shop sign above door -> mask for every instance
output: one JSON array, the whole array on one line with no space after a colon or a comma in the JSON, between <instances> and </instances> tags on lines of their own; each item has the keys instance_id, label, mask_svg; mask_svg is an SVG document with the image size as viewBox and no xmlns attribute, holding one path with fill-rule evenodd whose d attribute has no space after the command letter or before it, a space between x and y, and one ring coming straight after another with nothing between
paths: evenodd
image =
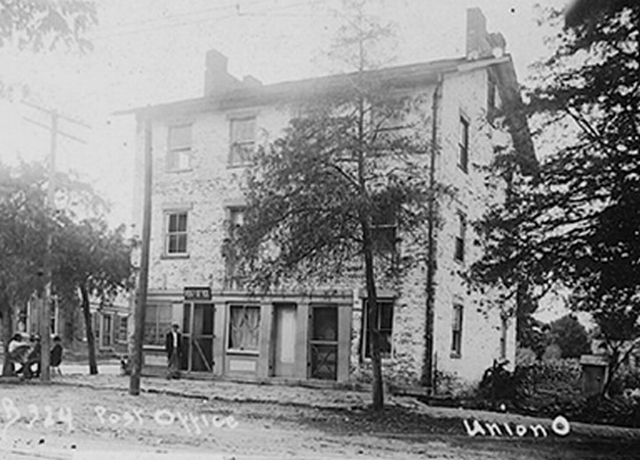
<instances>
[{"instance_id":1,"label":"shop sign above door","mask_svg":"<svg viewBox=\"0 0 640 460\"><path fill-rule=\"evenodd\" d=\"M187 301L211 301L211 291L210 287L184 287L184 299Z\"/></svg>"}]
</instances>

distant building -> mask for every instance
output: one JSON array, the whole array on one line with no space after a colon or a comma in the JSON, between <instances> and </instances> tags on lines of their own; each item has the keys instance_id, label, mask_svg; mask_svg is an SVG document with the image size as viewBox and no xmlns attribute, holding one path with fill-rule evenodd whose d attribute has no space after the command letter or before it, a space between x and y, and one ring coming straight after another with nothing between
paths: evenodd
<instances>
[{"instance_id":1,"label":"distant building","mask_svg":"<svg viewBox=\"0 0 640 460\"><path fill-rule=\"evenodd\" d=\"M227 73L227 58L213 49L206 56L205 94L199 98L137 109L138 135L136 188L134 202L137 229L142 227L145 125L150 122L153 173L150 269L145 328L145 365L165 365L164 337L171 323L178 322L185 336L184 370L217 376L268 379L353 381L367 378L370 366L366 329L364 280L351 280L264 295L253 295L239 288L234 279L232 262L223 254L225 240L243 221L242 175L256 146L275 140L293 117L297 101L349 84L348 74L266 85L249 76L241 81ZM470 292L459 273L480 256L471 222L481 217L488 204L502 198L499 189L487 188L485 167L493 160L496 145L513 146L524 160L536 162L525 118L515 110L520 103L515 71L501 34L488 34L481 10L473 9L468 12L467 51L463 57L375 70L377 77L393 87L422 97L421 110L436 124L424 127L424 142L437 141L434 175L438 181L456 187L455 198L443 198L439 204L440 219L434 237L437 270L433 277L434 299L428 304L426 267L418 267L393 287L382 285L379 295L382 312L379 328L384 338L383 361L385 379L392 385L433 388L438 376L450 376L463 385L477 382L495 359L515 360L515 319L502 314L500 307L484 311L480 302L496 294L480 295Z\"/></svg>"},{"instance_id":2,"label":"distant building","mask_svg":"<svg viewBox=\"0 0 640 460\"><path fill-rule=\"evenodd\" d=\"M129 323L131 319L130 311L130 302L124 293L111 299L101 301L95 298L90 299L90 306L92 327L95 338L95 342L97 350L127 352L130 332ZM64 307L59 301L57 296L53 296L53 302L51 312L51 335L66 336L64 328L70 328L73 332L73 339L77 341L86 341L86 331L85 322L80 307L67 309L68 317L66 316ZM18 313L16 329L31 334L40 334L40 324L41 318L39 312L40 300L34 296Z\"/></svg>"}]
</instances>

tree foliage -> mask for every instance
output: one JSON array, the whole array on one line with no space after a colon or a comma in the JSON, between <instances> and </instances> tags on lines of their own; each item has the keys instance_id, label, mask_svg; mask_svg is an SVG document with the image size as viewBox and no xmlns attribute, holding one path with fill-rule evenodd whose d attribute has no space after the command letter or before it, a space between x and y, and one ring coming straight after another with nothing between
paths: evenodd
<instances>
[{"instance_id":1,"label":"tree foliage","mask_svg":"<svg viewBox=\"0 0 640 460\"><path fill-rule=\"evenodd\" d=\"M380 409L383 403L377 294L378 285L424 255L426 224L430 218L428 204L436 192L429 182L429 146L417 133L430 132L426 113L430 111L424 95L405 96L393 93L393 89L377 77L364 50L382 36L385 29L364 18L361 3L356 3L357 13L341 43L346 60L356 64L356 72L344 76L343 83L328 87L303 102L298 109L301 116L292 120L283 136L257 154L256 165L249 174L245 223L237 241L241 269L254 286L266 288L298 282L309 289L320 281L365 282L369 316L367 320L372 359L374 407ZM415 249L411 257L398 257L399 236L403 244ZM349 47L355 47L355 53L348 54Z\"/></svg>"},{"instance_id":2,"label":"tree foliage","mask_svg":"<svg viewBox=\"0 0 640 460\"><path fill-rule=\"evenodd\" d=\"M81 51L92 49L92 45L84 36L91 26L97 23L97 16L94 2L85 0L0 0L0 48L8 43L17 45L21 49L31 49L35 51L46 49L52 50L61 43L69 47L77 46Z\"/></svg>"},{"instance_id":3,"label":"tree foliage","mask_svg":"<svg viewBox=\"0 0 640 460\"><path fill-rule=\"evenodd\" d=\"M606 7L585 11L564 26L555 38L553 54L537 65L537 76L529 93L529 109L542 117L545 132L565 140L553 144L554 148L535 175L523 175L514 162L504 161L512 179L510 200L490 212L480 226L486 238L486 255L473 269L476 280L510 286L527 283L533 293L542 294L557 285L570 288L574 294L571 305L574 309L592 312L596 320L622 318L634 325L640 312L636 287L640 272L640 128L640 52L639 47L640 3L628 0L607 3ZM560 23L563 15L553 11L548 13L548 19ZM572 124L573 131L554 132L568 121ZM613 313L622 309L624 315Z\"/></svg>"},{"instance_id":4,"label":"tree foliage","mask_svg":"<svg viewBox=\"0 0 640 460\"><path fill-rule=\"evenodd\" d=\"M83 290L88 296L82 295L83 305L89 296L106 299L113 296L118 289L126 288L131 269L129 261L130 243L124 237L124 227L112 232L101 217L80 221L74 211L87 206L91 209L100 201L90 187L65 174L58 174L57 196L62 196L69 207L52 210L46 203L47 170L38 164L23 164L14 168L0 165L0 240L0 250L4 256L0 260L0 314L3 326L3 337L10 337L13 311L17 306L26 304L30 298L44 287L44 270L48 236L52 235L52 255L53 291L76 306ZM90 334L90 321L87 325Z\"/></svg>"},{"instance_id":5,"label":"tree foliage","mask_svg":"<svg viewBox=\"0 0 640 460\"><path fill-rule=\"evenodd\" d=\"M568 314L550 323L548 332L550 343L558 345L561 351L561 358L580 358L580 356L589 352L589 347L590 341L589 336L585 328L574 315Z\"/></svg>"}]
</instances>

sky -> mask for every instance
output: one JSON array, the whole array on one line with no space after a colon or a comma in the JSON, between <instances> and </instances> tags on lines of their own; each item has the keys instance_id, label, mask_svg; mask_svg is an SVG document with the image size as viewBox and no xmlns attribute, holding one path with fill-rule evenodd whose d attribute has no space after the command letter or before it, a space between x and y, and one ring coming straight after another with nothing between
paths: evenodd
<instances>
[{"instance_id":1,"label":"sky","mask_svg":"<svg viewBox=\"0 0 640 460\"><path fill-rule=\"evenodd\" d=\"M94 51L83 55L62 50L37 55L8 48L0 49L0 80L18 87L29 86L28 101L47 109L54 109L91 128L62 120L59 129L85 142L60 137L57 167L61 170L74 170L112 203L111 224L130 223L132 219L133 165L135 121L132 116L117 116L115 112L137 107L201 96L203 91L205 52L213 47L229 57L229 72L238 77L252 75L266 83L330 74L337 70L326 54L337 29L346 19L341 0L133 0L97 0L99 23L87 37L94 43ZM529 65L547 53L543 40L549 30L536 24L536 4L564 6L568 0L367 0L367 8L383 20L395 23L398 32L392 65L464 56L466 8L480 6L486 17L489 32L503 32L521 82L530 74ZM49 150L49 132L25 119L47 125L47 115L22 103L19 90L11 99L0 99L0 161L44 160Z\"/></svg>"}]
</instances>

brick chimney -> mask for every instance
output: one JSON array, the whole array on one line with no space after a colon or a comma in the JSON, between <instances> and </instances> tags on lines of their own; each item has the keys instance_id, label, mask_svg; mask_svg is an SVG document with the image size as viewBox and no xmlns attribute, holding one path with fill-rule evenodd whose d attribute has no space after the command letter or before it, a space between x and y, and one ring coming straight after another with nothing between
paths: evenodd
<instances>
[{"instance_id":1,"label":"brick chimney","mask_svg":"<svg viewBox=\"0 0 640 460\"><path fill-rule=\"evenodd\" d=\"M473 60L490 57L498 57L504 54L506 49L506 42L502 33L488 33L486 26L486 19L480 8L469 8L467 12L466 52L466 59Z\"/></svg>"},{"instance_id":2,"label":"brick chimney","mask_svg":"<svg viewBox=\"0 0 640 460\"><path fill-rule=\"evenodd\" d=\"M209 96L222 93L236 85L238 81L237 79L229 74L227 68L228 62L228 58L221 53L214 49L207 51L206 58L205 83L204 88L205 96Z\"/></svg>"}]
</instances>

